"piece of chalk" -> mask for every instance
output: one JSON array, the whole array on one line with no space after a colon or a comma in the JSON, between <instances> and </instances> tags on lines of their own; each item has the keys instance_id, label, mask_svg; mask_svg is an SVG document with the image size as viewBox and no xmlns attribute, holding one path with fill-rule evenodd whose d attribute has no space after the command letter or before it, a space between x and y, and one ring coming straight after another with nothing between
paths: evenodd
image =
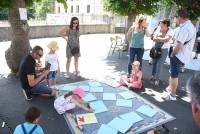
<instances>
[{"instance_id":1,"label":"piece of chalk","mask_svg":"<svg viewBox=\"0 0 200 134\"><path fill-rule=\"evenodd\" d=\"M5 125L5 122L3 120L2 125L2 129Z\"/></svg>"}]
</instances>

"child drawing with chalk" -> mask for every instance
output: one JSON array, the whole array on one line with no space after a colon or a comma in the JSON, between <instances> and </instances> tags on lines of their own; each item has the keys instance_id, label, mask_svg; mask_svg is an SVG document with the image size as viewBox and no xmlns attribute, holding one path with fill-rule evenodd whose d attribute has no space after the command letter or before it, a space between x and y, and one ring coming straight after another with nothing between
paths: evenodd
<instances>
[{"instance_id":1,"label":"child drawing with chalk","mask_svg":"<svg viewBox=\"0 0 200 134\"><path fill-rule=\"evenodd\" d=\"M86 102L83 100L81 99L85 96L85 92L79 87L76 88L72 91L68 93L67 93L64 95L57 98L54 102L54 106L56 110L59 114L62 114L71 110L75 108L76 106L86 111L91 112L95 112L93 111L95 110L90 107L88 102Z\"/></svg>"}]
</instances>

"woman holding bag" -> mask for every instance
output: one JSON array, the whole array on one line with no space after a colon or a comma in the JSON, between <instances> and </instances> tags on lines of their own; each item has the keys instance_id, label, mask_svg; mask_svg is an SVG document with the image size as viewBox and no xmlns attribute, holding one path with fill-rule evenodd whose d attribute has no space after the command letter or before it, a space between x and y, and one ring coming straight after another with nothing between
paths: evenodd
<instances>
[{"instance_id":1,"label":"woman holding bag","mask_svg":"<svg viewBox=\"0 0 200 134\"><path fill-rule=\"evenodd\" d=\"M156 58L153 58L153 60L152 75L150 79L150 80L154 82L155 85L159 85L160 75L161 70L162 66L164 63L166 59L168 52L168 50L170 46L170 41L173 35L173 31L170 27L170 21L166 20L164 20L160 22L160 29L158 29L155 33L153 37L153 41L155 42L155 46L153 47L157 48L161 48L161 53L160 57Z\"/></svg>"},{"instance_id":2,"label":"woman holding bag","mask_svg":"<svg viewBox=\"0 0 200 134\"><path fill-rule=\"evenodd\" d=\"M69 29L68 27L64 27L59 33L59 35L67 41L66 55L67 59L66 68L66 78L70 78L70 74L69 72L71 60L72 56L74 56L74 62L75 70L74 75L77 76L78 76L79 73L78 68L80 54L80 50L79 37L80 36L79 31L79 21L77 17L72 17L71 19ZM66 34L66 38L65 36Z\"/></svg>"},{"instance_id":3,"label":"woman holding bag","mask_svg":"<svg viewBox=\"0 0 200 134\"><path fill-rule=\"evenodd\" d=\"M137 61L141 62L140 63L140 70L142 66L142 59L144 52L144 35L148 36L149 37L151 36L148 31L147 29L148 23L146 22L146 18L142 17L141 17L136 21L135 26L130 27L130 28L127 33L127 36L130 37L131 37L130 40L129 54L128 69L128 77L130 77L132 66L133 61L134 63L135 56L137 56Z\"/></svg>"}]
</instances>

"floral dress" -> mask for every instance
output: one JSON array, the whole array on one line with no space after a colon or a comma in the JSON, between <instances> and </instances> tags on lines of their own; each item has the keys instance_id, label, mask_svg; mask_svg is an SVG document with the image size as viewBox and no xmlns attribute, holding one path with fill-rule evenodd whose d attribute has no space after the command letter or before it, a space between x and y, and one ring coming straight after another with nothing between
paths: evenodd
<instances>
[{"instance_id":1,"label":"floral dress","mask_svg":"<svg viewBox=\"0 0 200 134\"><path fill-rule=\"evenodd\" d=\"M75 29L69 29L66 33L66 35L68 38L67 44L66 53L67 58L69 58L73 56L72 54L71 53L71 49L73 49L73 48L78 46L80 49L79 40L79 31L78 31ZM76 57L80 57L80 50L79 53L75 54L74 56Z\"/></svg>"}]
</instances>

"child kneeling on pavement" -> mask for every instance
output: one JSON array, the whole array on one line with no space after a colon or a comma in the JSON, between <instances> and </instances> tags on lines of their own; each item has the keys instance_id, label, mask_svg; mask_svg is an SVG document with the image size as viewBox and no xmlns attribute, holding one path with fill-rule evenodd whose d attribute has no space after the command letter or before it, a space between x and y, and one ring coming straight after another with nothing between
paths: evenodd
<instances>
[{"instance_id":1,"label":"child kneeling on pavement","mask_svg":"<svg viewBox=\"0 0 200 134\"><path fill-rule=\"evenodd\" d=\"M54 106L56 110L59 114L62 114L69 111L73 109L77 106L84 110L88 111L89 112L94 112L94 109L90 108L89 103L84 101L84 100L81 99L85 96L85 92L79 87L75 88L74 90L59 97L54 101Z\"/></svg>"}]
</instances>

